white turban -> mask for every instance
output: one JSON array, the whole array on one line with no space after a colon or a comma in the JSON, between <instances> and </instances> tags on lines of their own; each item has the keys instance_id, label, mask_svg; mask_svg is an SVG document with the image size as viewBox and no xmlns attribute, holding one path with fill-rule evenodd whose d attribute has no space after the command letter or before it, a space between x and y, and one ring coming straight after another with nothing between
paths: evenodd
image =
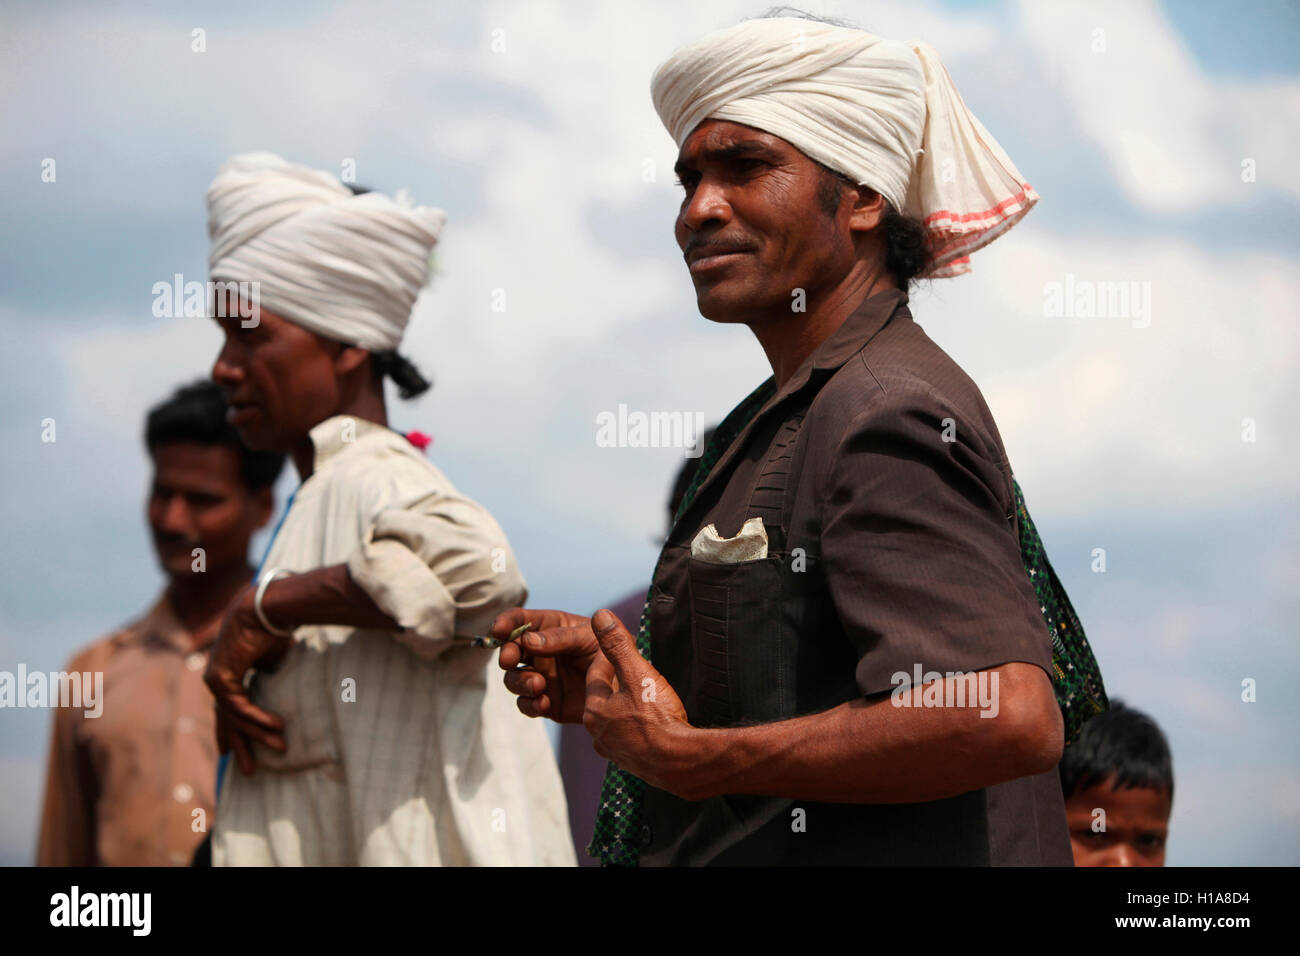
<instances>
[{"instance_id":1,"label":"white turban","mask_svg":"<svg viewBox=\"0 0 1300 956\"><path fill-rule=\"evenodd\" d=\"M212 282L259 282L259 305L321 336L379 352L394 350L400 342L418 293L427 281L431 253L446 218L442 210L412 206L399 194L398 201L376 192L355 195L333 175L291 163L271 153L249 153L233 157L223 165L208 190L209 271Z\"/></svg>"},{"instance_id":2,"label":"white turban","mask_svg":"<svg viewBox=\"0 0 1300 956\"><path fill-rule=\"evenodd\" d=\"M933 261L925 277L945 277L969 271L969 253L985 245L1019 221L1039 199L991 135L967 109L933 48L921 42L903 44L856 30L798 18L755 19L712 34L680 50L658 68L651 85L656 111L679 147L704 119L726 120L760 129L789 142L810 158L882 194L896 210L923 221Z\"/></svg>"}]
</instances>

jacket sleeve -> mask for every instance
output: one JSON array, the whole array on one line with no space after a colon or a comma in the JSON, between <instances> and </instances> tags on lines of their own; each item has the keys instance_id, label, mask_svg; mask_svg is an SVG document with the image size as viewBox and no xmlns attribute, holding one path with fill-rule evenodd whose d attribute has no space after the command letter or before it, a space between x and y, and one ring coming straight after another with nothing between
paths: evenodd
<instances>
[{"instance_id":1,"label":"jacket sleeve","mask_svg":"<svg viewBox=\"0 0 1300 956\"><path fill-rule=\"evenodd\" d=\"M832 600L858 656L857 681L864 696L893 689L901 672L911 684L916 670L967 673L1017 661L1037 664L1051 675L1051 643L1020 556L1009 477L996 438L979 423L956 412L923 381L900 384L877 397L847 426L822 490L822 556Z\"/></svg>"}]
</instances>

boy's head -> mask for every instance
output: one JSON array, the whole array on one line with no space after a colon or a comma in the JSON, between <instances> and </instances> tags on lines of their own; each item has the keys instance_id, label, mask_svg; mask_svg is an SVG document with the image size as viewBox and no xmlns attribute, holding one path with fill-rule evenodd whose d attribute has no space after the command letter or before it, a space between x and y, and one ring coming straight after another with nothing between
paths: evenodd
<instances>
[{"instance_id":1,"label":"boy's head","mask_svg":"<svg viewBox=\"0 0 1300 956\"><path fill-rule=\"evenodd\" d=\"M1087 721L1076 741L1065 750L1059 767L1075 866L1163 866L1174 785L1171 754L1166 739L1154 720L1116 700L1109 710Z\"/></svg>"}]
</instances>

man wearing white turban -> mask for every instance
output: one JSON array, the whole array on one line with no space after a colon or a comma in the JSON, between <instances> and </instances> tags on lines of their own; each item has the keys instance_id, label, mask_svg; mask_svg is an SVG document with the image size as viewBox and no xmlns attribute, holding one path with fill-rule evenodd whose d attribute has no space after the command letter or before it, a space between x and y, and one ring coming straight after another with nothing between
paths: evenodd
<instances>
[{"instance_id":1,"label":"man wearing white turban","mask_svg":"<svg viewBox=\"0 0 1300 956\"><path fill-rule=\"evenodd\" d=\"M520 731L508 694L488 676L493 654L470 639L527 592L504 533L486 510L459 492L406 437L388 429L382 375L391 374L405 398L429 386L397 351L443 223L443 212L346 186L327 174L260 152L235 157L223 166L209 189L210 275L221 297L215 310L226 341L211 371L231 406L231 420L249 447L289 452L302 479L270 543L257 578L229 610L204 677L217 699L219 749L233 752L238 769L223 765L211 852L214 865L573 865L562 786L546 734ZM252 288L257 314L232 297Z\"/></svg>"},{"instance_id":2,"label":"man wearing white turban","mask_svg":"<svg viewBox=\"0 0 1300 956\"><path fill-rule=\"evenodd\" d=\"M636 635L606 609L591 617L516 608L494 621L494 635L530 622L534 629L499 655L506 683L525 714L583 723L610 764L590 850L608 864L1071 864L1057 765L1065 737L1105 701L1092 656L1024 510L993 417L973 381L911 320L906 293L913 278L953 276L969 268L969 254L1012 227L1038 199L999 146L965 107L933 50L810 19L774 16L720 31L675 53L653 77L653 102L680 150L676 169L685 192L675 228L704 317L749 325L766 353L774 373L722 421L708 444L659 560Z\"/></svg>"}]
</instances>

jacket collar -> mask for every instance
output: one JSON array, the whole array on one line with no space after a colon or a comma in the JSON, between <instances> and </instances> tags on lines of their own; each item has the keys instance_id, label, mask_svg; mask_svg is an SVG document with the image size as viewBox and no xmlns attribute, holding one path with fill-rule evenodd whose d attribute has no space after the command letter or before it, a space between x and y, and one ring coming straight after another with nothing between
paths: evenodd
<instances>
[{"instance_id":1,"label":"jacket collar","mask_svg":"<svg viewBox=\"0 0 1300 956\"><path fill-rule=\"evenodd\" d=\"M812 365L818 369L837 369L866 347L869 342L894 316L896 312L908 303L908 294L900 289L894 288L880 292L868 299L814 352Z\"/></svg>"},{"instance_id":2,"label":"jacket collar","mask_svg":"<svg viewBox=\"0 0 1300 956\"><path fill-rule=\"evenodd\" d=\"M775 409L815 380L819 386L850 359L865 349L871 340L896 316L904 320L911 319L906 306L909 297L905 291L895 288L878 293L865 300L810 356L781 388L777 389L771 376L729 415L728 419L753 401L762 401L761 407L742 428L725 450L695 494L692 506L704 498L707 491L727 473L732 462L746 443L752 431ZM769 396L764 402L761 396L765 394Z\"/></svg>"}]
</instances>

